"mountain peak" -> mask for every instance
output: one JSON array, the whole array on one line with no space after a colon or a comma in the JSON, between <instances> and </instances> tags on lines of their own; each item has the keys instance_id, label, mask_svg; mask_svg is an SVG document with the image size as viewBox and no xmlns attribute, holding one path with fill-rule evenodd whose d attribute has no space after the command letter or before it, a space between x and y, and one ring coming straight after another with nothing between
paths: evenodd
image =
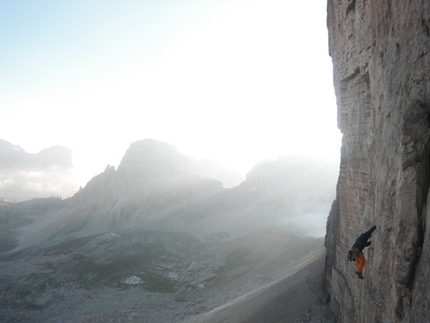
<instances>
[{"instance_id":1,"label":"mountain peak","mask_svg":"<svg viewBox=\"0 0 430 323\"><path fill-rule=\"evenodd\" d=\"M176 147L170 144L152 139L145 139L131 144L125 154L118 168L118 172L122 174L127 174L144 179L154 179L177 178L191 175L191 162L189 158L181 154Z\"/></svg>"}]
</instances>

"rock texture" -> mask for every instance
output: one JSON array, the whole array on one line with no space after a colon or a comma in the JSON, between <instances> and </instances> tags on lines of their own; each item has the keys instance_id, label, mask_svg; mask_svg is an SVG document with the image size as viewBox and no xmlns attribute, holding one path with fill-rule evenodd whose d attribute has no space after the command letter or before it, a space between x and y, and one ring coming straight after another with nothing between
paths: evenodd
<instances>
[{"instance_id":1,"label":"rock texture","mask_svg":"<svg viewBox=\"0 0 430 323\"><path fill-rule=\"evenodd\" d=\"M430 276L430 210L428 206L430 167L429 121L430 117L430 1L402 1L328 0L329 51L332 57L334 70L334 84L338 108L338 125L343 135L340 172L337 190L337 199L333 204L327 225L326 247L328 251L326 262L326 277L331 298L331 307L340 322L430 322L430 290L428 283ZM374 223L378 227L372 238L372 245L365 250L367 261L363 281L358 280L354 272L354 264L347 260L347 252L359 234L370 228Z\"/></svg>"}]
</instances>

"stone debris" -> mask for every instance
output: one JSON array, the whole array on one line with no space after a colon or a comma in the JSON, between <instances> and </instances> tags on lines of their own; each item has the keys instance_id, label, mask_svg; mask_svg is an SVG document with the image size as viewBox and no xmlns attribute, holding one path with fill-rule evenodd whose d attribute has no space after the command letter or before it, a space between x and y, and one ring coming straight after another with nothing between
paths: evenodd
<instances>
[{"instance_id":1,"label":"stone debris","mask_svg":"<svg viewBox=\"0 0 430 323\"><path fill-rule=\"evenodd\" d=\"M125 284L131 285L142 284L145 282L140 278L136 276L132 276L128 278L127 278L125 282Z\"/></svg>"}]
</instances>

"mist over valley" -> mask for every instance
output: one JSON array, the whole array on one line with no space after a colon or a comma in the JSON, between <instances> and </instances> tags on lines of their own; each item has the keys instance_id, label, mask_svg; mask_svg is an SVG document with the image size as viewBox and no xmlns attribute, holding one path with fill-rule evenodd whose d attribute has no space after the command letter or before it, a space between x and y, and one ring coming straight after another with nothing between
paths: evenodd
<instances>
[{"instance_id":1,"label":"mist over valley","mask_svg":"<svg viewBox=\"0 0 430 323\"><path fill-rule=\"evenodd\" d=\"M326 223L335 201L342 135L337 126L332 60L327 47L327 3L315 0L311 2L268 0L176 1L74 2L0 1L0 28L2 67L0 75L0 296L0 322L68 322L103 323L107 322L194 323L287 323L308 322L333 323L324 286L324 268Z\"/></svg>"},{"instance_id":2,"label":"mist over valley","mask_svg":"<svg viewBox=\"0 0 430 323\"><path fill-rule=\"evenodd\" d=\"M3 315L11 319L24 319L37 313L42 321L49 321L47 317L67 317L68 311L57 312L58 306L70 298L79 303L82 292L92 294L105 289L109 291L120 288L125 294L141 292L149 296L156 292L158 305L171 301L172 297L190 299L193 314L182 308L182 302L176 302L177 321L185 321L193 317L280 277L299 263L302 258L322 250L325 224L329 208L334 198L338 167L335 163L307 157L287 156L260 162L249 171L245 179L233 187L226 188L219 178L230 175L235 181L239 178L235 172L214 167L215 163L206 160L200 163L182 154L171 144L151 139L145 139L131 144L117 168L109 166L68 198L54 196L13 203L4 198L0 206L1 254L2 278L1 301L4 306ZM9 160L15 159L13 172L9 173L10 167L3 167L2 172L7 176L16 176L15 172L33 169L45 170L53 167L58 159L45 159L44 169L40 164L31 165L31 159L21 150L8 145L21 154L17 156L10 154ZM155 323L158 311L149 311L146 303L137 318L150 317ZM125 282L131 277L137 277L139 282L131 291ZM66 171L71 167L70 159L61 159L67 167L55 166ZM201 308L195 297L211 306ZM17 266L21 268L18 274L15 270Z\"/></svg>"}]
</instances>

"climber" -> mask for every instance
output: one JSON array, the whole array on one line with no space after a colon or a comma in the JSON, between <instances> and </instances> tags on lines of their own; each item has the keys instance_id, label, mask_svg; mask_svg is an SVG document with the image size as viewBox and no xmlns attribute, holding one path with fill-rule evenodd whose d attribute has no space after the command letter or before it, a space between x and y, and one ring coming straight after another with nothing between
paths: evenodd
<instances>
[{"instance_id":1,"label":"climber","mask_svg":"<svg viewBox=\"0 0 430 323\"><path fill-rule=\"evenodd\" d=\"M370 246L371 242L372 241L368 241L376 227L376 224L372 228L358 237L355 242L351 249L348 253L348 261L356 261L356 273L359 279L364 279L363 274L363 269L365 265L366 261L363 252L362 252L364 248Z\"/></svg>"}]
</instances>

